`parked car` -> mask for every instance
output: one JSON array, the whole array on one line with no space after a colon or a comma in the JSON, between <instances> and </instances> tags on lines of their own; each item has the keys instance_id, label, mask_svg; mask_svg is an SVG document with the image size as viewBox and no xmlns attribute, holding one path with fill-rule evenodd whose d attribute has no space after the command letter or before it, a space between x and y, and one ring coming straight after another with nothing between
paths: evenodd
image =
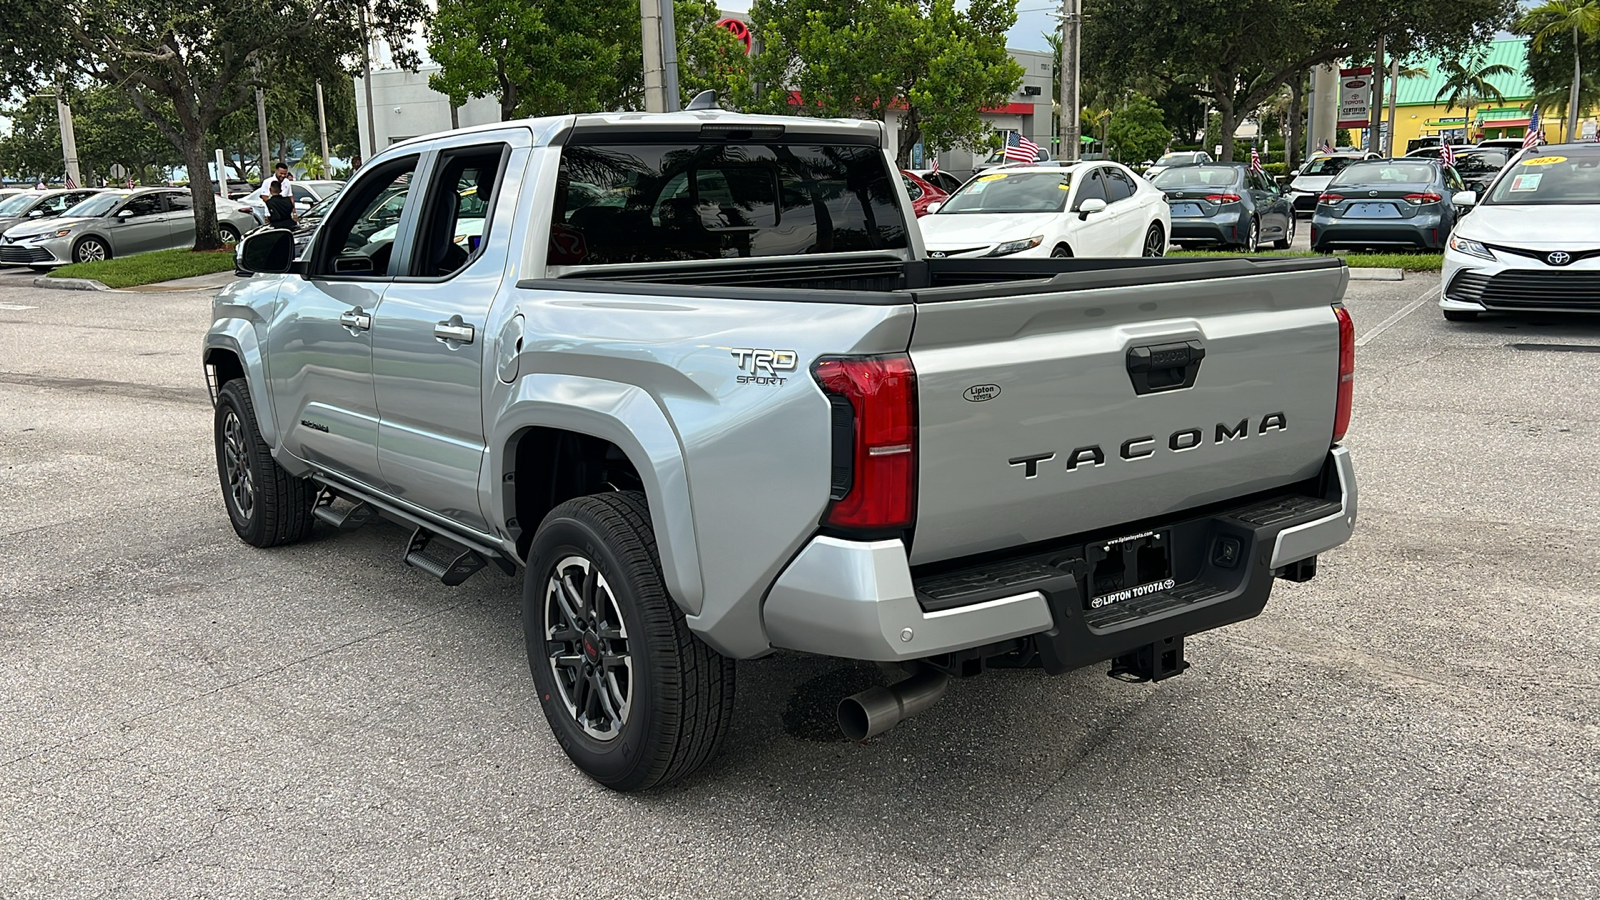
<instances>
[{"instance_id":1,"label":"parked car","mask_svg":"<svg viewBox=\"0 0 1600 900\"><path fill-rule=\"evenodd\" d=\"M908 170L902 170L902 176L916 216L920 218L928 214L931 207L946 200L948 193L926 180Z\"/></svg>"},{"instance_id":2,"label":"parked car","mask_svg":"<svg viewBox=\"0 0 1600 900\"><path fill-rule=\"evenodd\" d=\"M1494 138L1479 141L1475 146L1481 149L1494 148L1508 150L1514 152L1520 151L1523 147L1524 138L1514 137L1512 138Z\"/></svg>"},{"instance_id":3,"label":"parked car","mask_svg":"<svg viewBox=\"0 0 1600 900\"><path fill-rule=\"evenodd\" d=\"M1519 153L1485 196L1466 192L1456 202L1474 211L1460 221L1445 250L1442 271L1443 294L1440 303L1445 319L1468 322L1483 312L1600 312L1600 174L1600 144L1588 142L1540 146Z\"/></svg>"},{"instance_id":4,"label":"parked car","mask_svg":"<svg viewBox=\"0 0 1600 900\"><path fill-rule=\"evenodd\" d=\"M295 180L290 182L291 194L297 213L308 210L318 202L337 193L342 189L344 182L328 180ZM260 224L266 222L265 204L260 195L265 188L258 185L251 189L245 199L253 214Z\"/></svg>"},{"instance_id":5,"label":"parked car","mask_svg":"<svg viewBox=\"0 0 1600 900\"><path fill-rule=\"evenodd\" d=\"M0 200L0 235L12 227L31 221L37 221L58 217L67 209L101 191L95 188L65 190L25 191Z\"/></svg>"},{"instance_id":6,"label":"parked car","mask_svg":"<svg viewBox=\"0 0 1600 900\"><path fill-rule=\"evenodd\" d=\"M1483 195L1517 152L1504 148L1493 147L1489 148L1467 150L1457 154L1454 167L1467 190Z\"/></svg>"},{"instance_id":7,"label":"parked car","mask_svg":"<svg viewBox=\"0 0 1600 900\"><path fill-rule=\"evenodd\" d=\"M933 185L948 195L959 189L963 183L961 179L944 170L936 171L929 169L911 169L906 171Z\"/></svg>"},{"instance_id":8,"label":"parked car","mask_svg":"<svg viewBox=\"0 0 1600 900\"><path fill-rule=\"evenodd\" d=\"M1289 193L1296 213L1310 213L1316 208L1317 199L1336 175L1352 163L1379 158L1376 153L1359 151L1351 153L1315 154L1294 174L1289 186Z\"/></svg>"},{"instance_id":9,"label":"parked car","mask_svg":"<svg viewBox=\"0 0 1600 900\"><path fill-rule=\"evenodd\" d=\"M1166 153L1144 170L1143 175L1146 179L1153 179L1164 171L1175 166L1185 165L1206 164L1214 161L1210 154L1204 151L1183 151Z\"/></svg>"},{"instance_id":10,"label":"parked car","mask_svg":"<svg viewBox=\"0 0 1600 900\"><path fill-rule=\"evenodd\" d=\"M0 262L26 265L42 270L74 262L94 261L158 250L192 246L195 232L191 193L187 190L160 188L103 191L68 209L57 218L14 226L0 237ZM256 223L247 209L232 202L217 203L217 214L224 243L234 243Z\"/></svg>"},{"instance_id":11,"label":"parked car","mask_svg":"<svg viewBox=\"0 0 1600 900\"><path fill-rule=\"evenodd\" d=\"M1164 193L1169 207L1172 243L1184 246L1195 243L1216 243L1254 253L1262 241L1271 240L1277 249L1290 249L1295 234L1296 218L1290 199L1272 179L1242 163L1209 163L1171 167L1155 177L1152 184Z\"/></svg>"},{"instance_id":12,"label":"parked car","mask_svg":"<svg viewBox=\"0 0 1600 900\"><path fill-rule=\"evenodd\" d=\"M1170 231L1168 208L1163 193L1119 163L1096 162L1063 166L1013 167L981 174L950 196L935 213L919 220L925 244L932 258L983 257L1114 257L1163 256Z\"/></svg>"},{"instance_id":13,"label":"parked car","mask_svg":"<svg viewBox=\"0 0 1600 900\"><path fill-rule=\"evenodd\" d=\"M520 628L538 702L559 745L577 767L613 790L644 790L684 778L711 761L733 730L735 662L786 650L903 667L911 677L842 700L844 735L860 741L933 704L951 680L997 665L1061 673L1105 661L1127 681L1182 677L1185 637L1259 616L1279 582L1316 577L1319 555L1349 540L1357 517L1357 484L1344 438L1351 408L1355 330L1341 299L1347 278L1340 260L929 259L875 122L697 112L536 118L404 141L380 151L355 175L301 260L291 260L292 234L273 228L246 237L238 256L263 276L235 281L217 296L202 353L211 395L220 505L241 542L264 549L386 518L414 529L401 555L418 575L456 586L489 564L522 578ZM456 255L450 213L467 172L505 174L477 190L492 223L476 253ZM359 226L403 183L409 187L392 255L380 260L352 247ZM295 566L339 572L303 554L242 553L265 579L301 580ZM572 180L621 195L621 203L564 209ZM348 546L324 537L317 552L359 555L391 533ZM407 695L416 667L394 666L386 690ZM1000 170L991 187L1035 176Z\"/></svg>"},{"instance_id":14,"label":"parked car","mask_svg":"<svg viewBox=\"0 0 1600 900\"><path fill-rule=\"evenodd\" d=\"M1379 246L1392 245L1433 250L1443 248L1459 214L1452 198L1466 190L1455 171L1436 160L1417 158L1358 161L1343 168L1320 197L1312 219L1311 248L1322 253L1339 246Z\"/></svg>"}]
</instances>

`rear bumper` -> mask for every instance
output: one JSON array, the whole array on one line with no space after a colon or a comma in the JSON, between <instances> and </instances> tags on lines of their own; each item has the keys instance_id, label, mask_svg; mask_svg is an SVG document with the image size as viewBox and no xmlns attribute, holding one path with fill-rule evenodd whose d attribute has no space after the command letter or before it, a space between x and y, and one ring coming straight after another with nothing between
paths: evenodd
<instances>
[{"instance_id":1,"label":"rear bumper","mask_svg":"<svg viewBox=\"0 0 1600 900\"><path fill-rule=\"evenodd\" d=\"M1171 241L1203 241L1228 244L1235 244L1244 242L1248 234L1249 217L1234 213L1209 217L1175 217L1171 219Z\"/></svg>"},{"instance_id":2,"label":"rear bumper","mask_svg":"<svg viewBox=\"0 0 1600 900\"><path fill-rule=\"evenodd\" d=\"M1351 219L1319 213L1313 216L1311 239L1313 247L1341 244L1388 244L1429 249L1442 249L1447 241L1450 228L1439 214L1420 214L1411 218L1389 219Z\"/></svg>"},{"instance_id":3,"label":"rear bumper","mask_svg":"<svg viewBox=\"0 0 1600 900\"><path fill-rule=\"evenodd\" d=\"M1088 600L1097 548L1119 546L1117 539L1067 542L1019 556L989 557L966 566L913 573L900 540L857 542L817 536L777 579L765 602L762 619L770 642L778 647L853 659L899 662L992 646L998 652L1036 650L1048 671L1063 671L1114 658L1165 639L1197 633L1259 615L1278 575L1304 580L1315 570L1309 559L1350 539L1357 513L1356 483L1348 449L1335 446L1315 482L1202 515L1130 526L1130 530L1169 535L1173 584L1095 609Z\"/></svg>"}]
</instances>

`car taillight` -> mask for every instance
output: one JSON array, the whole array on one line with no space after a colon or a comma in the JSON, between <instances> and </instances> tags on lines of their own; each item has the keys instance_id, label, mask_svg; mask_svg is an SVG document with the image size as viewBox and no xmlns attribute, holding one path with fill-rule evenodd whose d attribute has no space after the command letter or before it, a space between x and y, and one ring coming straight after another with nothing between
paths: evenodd
<instances>
[{"instance_id":1,"label":"car taillight","mask_svg":"<svg viewBox=\"0 0 1600 900\"><path fill-rule=\"evenodd\" d=\"M1414 205L1420 205L1439 202L1443 199L1440 194L1432 192L1424 192L1405 195L1404 199Z\"/></svg>"},{"instance_id":2,"label":"car taillight","mask_svg":"<svg viewBox=\"0 0 1600 900\"><path fill-rule=\"evenodd\" d=\"M1341 195L1334 193L1324 193L1318 196L1318 204L1337 204L1343 202L1345 198Z\"/></svg>"},{"instance_id":3,"label":"car taillight","mask_svg":"<svg viewBox=\"0 0 1600 900\"><path fill-rule=\"evenodd\" d=\"M1343 439L1350 423L1353 399L1353 377L1355 365L1355 330L1348 310L1341 306L1335 308L1339 331L1339 360L1336 409L1332 440L1336 443Z\"/></svg>"},{"instance_id":4,"label":"car taillight","mask_svg":"<svg viewBox=\"0 0 1600 900\"><path fill-rule=\"evenodd\" d=\"M811 371L832 406L832 470L830 504L822 519L823 525L856 530L883 531L910 527L914 517L916 462L916 388L914 368L907 354L858 357L828 357L817 360Z\"/></svg>"},{"instance_id":5,"label":"car taillight","mask_svg":"<svg viewBox=\"0 0 1600 900\"><path fill-rule=\"evenodd\" d=\"M1205 198L1208 202L1215 204L1222 204L1235 203L1241 201L1241 196L1233 193L1208 194Z\"/></svg>"}]
</instances>

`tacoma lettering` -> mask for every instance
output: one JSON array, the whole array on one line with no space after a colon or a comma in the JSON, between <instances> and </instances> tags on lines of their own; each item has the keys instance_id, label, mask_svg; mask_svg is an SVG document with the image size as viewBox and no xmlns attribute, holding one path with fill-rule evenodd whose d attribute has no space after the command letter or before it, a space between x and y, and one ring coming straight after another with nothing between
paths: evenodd
<instances>
[{"instance_id":1,"label":"tacoma lettering","mask_svg":"<svg viewBox=\"0 0 1600 900\"><path fill-rule=\"evenodd\" d=\"M1101 445L1085 445L1073 449L1066 457L1065 469L1070 472L1085 468L1096 468L1106 465L1107 456ZM1118 456L1124 461L1134 461L1153 457L1157 452L1157 437L1152 434L1128 439L1120 443ZM1178 453L1196 450L1205 443L1205 431L1197 427L1176 430L1167 436L1166 442L1169 452ZM1221 422L1215 424L1213 445L1228 444L1248 439L1250 435L1250 420L1247 416L1233 424ZM1032 479L1040 475L1040 464L1054 460L1056 454L1052 452L1009 458L1008 465L1022 468L1025 479ZM1287 430L1287 417L1283 411L1262 415L1256 430L1258 436Z\"/></svg>"}]
</instances>

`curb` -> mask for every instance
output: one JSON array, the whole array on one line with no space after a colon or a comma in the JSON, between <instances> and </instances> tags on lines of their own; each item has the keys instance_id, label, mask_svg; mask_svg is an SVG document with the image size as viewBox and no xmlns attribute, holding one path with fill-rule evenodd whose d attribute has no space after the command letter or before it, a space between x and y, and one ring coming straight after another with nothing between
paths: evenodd
<instances>
[{"instance_id":1,"label":"curb","mask_svg":"<svg viewBox=\"0 0 1600 900\"><path fill-rule=\"evenodd\" d=\"M1349 268L1350 281L1403 281L1405 276L1404 270L1399 268Z\"/></svg>"},{"instance_id":2,"label":"curb","mask_svg":"<svg viewBox=\"0 0 1600 900\"><path fill-rule=\"evenodd\" d=\"M108 292L113 290L106 285L98 281L90 279L66 278L54 278L48 275L40 275L33 280L33 287L43 289L83 291L103 291Z\"/></svg>"}]
</instances>

